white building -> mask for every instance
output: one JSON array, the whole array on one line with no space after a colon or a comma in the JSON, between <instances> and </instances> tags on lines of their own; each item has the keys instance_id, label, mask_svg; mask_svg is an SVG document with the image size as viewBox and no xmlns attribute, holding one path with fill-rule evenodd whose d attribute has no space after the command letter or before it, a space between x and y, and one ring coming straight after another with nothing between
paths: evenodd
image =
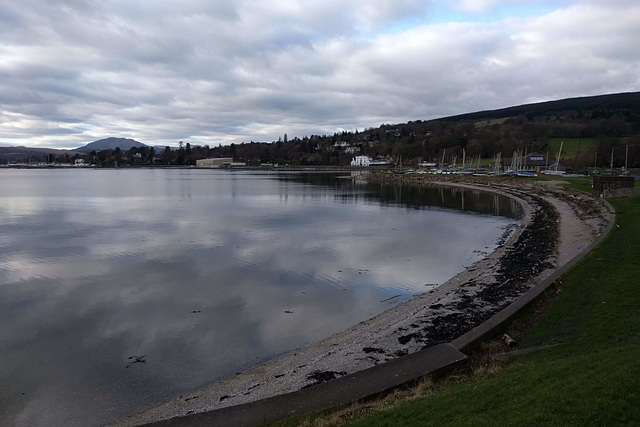
<instances>
[{"instance_id":1,"label":"white building","mask_svg":"<svg viewBox=\"0 0 640 427\"><path fill-rule=\"evenodd\" d=\"M351 166L356 167L369 167L372 160L369 156L355 156L353 160L351 162Z\"/></svg>"}]
</instances>

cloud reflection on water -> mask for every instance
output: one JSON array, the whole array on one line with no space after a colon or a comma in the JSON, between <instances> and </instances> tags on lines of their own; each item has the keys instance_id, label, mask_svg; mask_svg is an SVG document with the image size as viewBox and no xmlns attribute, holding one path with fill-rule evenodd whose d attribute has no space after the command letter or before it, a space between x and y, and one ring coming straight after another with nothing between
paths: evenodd
<instances>
[{"instance_id":1,"label":"cloud reflection on water","mask_svg":"<svg viewBox=\"0 0 640 427\"><path fill-rule=\"evenodd\" d=\"M424 207L391 189L353 186L350 181L329 179L324 175L249 175L194 171L30 171L11 175L23 193L15 198L6 187L0 189L0 238L3 262L0 273L0 339L5 344L0 351L0 360L7 369L0 374L0 394L7 403L7 418L20 425L100 424L193 389L300 346L304 346L375 315L391 305L384 299L400 294L393 304L425 290L425 284L441 283L481 256L478 252L494 246L504 227L515 220ZM129 357L146 355L146 363L131 364ZM402 202L414 209L402 209Z\"/></svg>"}]
</instances>

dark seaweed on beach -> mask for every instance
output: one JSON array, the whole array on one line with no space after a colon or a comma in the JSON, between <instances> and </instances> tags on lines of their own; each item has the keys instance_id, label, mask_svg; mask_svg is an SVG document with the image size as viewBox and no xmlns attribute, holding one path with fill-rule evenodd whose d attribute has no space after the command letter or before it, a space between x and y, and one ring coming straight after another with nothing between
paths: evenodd
<instances>
[{"instance_id":1,"label":"dark seaweed on beach","mask_svg":"<svg viewBox=\"0 0 640 427\"><path fill-rule=\"evenodd\" d=\"M129 368L131 365L139 363L146 363L146 355L142 355L140 356L131 356L127 359L132 361L124 367Z\"/></svg>"},{"instance_id":2,"label":"dark seaweed on beach","mask_svg":"<svg viewBox=\"0 0 640 427\"><path fill-rule=\"evenodd\" d=\"M517 240L500 259L496 277L493 282L483 284L474 282L469 284L479 289L475 292L465 291L465 283L456 292L459 300L450 306L454 311L433 316L424 321L420 330L397 337L399 344L405 345L412 341L427 348L437 344L448 342L457 337L462 335L491 317L528 290L531 280L544 271L554 267L549 261L555 253L559 233L558 214L551 204L538 197L528 195L529 202L534 208L531 220L521 233ZM429 308L434 311L443 308L441 304L433 304Z\"/></svg>"},{"instance_id":3,"label":"dark seaweed on beach","mask_svg":"<svg viewBox=\"0 0 640 427\"><path fill-rule=\"evenodd\" d=\"M385 352L385 350L380 348L368 347L364 347L362 350L363 352L368 353L373 353L384 354Z\"/></svg>"},{"instance_id":4,"label":"dark seaweed on beach","mask_svg":"<svg viewBox=\"0 0 640 427\"><path fill-rule=\"evenodd\" d=\"M304 386L303 388L307 388L312 386L326 382L346 375L346 372L342 371L341 372L331 371L315 371L307 376L307 381L315 381L312 383Z\"/></svg>"},{"instance_id":5,"label":"dark seaweed on beach","mask_svg":"<svg viewBox=\"0 0 640 427\"><path fill-rule=\"evenodd\" d=\"M541 208L535 211L530 224L523 231L506 256L501 259L497 281L501 283L515 279L520 282L528 281L546 269L553 268L552 264L547 261L553 254L557 245L557 237L559 233L558 213L548 202L540 198L533 198Z\"/></svg>"}]
</instances>

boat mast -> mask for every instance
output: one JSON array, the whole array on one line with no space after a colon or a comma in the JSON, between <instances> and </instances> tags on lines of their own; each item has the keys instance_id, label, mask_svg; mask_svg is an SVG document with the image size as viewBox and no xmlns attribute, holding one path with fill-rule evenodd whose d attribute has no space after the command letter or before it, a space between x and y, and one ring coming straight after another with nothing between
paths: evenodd
<instances>
[{"instance_id":1,"label":"boat mast","mask_svg":"<svg viewBox=\"0 0 640 427\"><path fill-rule=\"evenodd\" d=\"M561 145L557 156L556 167L556 173L558 170L559 161L561 153L563 146L563 141L561 141Z\"/></svg>"}]
</instances>

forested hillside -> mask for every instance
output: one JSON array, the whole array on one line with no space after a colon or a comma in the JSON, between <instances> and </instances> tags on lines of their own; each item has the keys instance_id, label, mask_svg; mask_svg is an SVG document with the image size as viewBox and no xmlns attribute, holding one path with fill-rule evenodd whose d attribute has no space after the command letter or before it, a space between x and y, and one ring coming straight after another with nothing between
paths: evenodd
<instances>
[{"instance_id":1,"label":"forested hillside","mask_svg":"<svg viewBox=\"0 0 640 427\"><path fill-rule=\"evenodd\" d=\"M156 150L152 147L134 147L127 151L118 148L57 157L57 162L71 162L81 158L86 162L97 166L152 165L194 165L197 159L215 157L231 157L236 161L255 166L266 163L298 166L347 166L356 155L365 155L375 159L387 160L392 164L413 165L425 161L453 163L456 158L460 162L464 152L465 158L488 162L495 156L510 157L514 151L535 152L555 157L562 141L564 163L577 172L593 166L610 167L612 152L615 166L622 166L626 158L630 167L640 167L640 92L636 92L559 100L466 114L428 121L418 120L400 124L383 124L376 128L348 131L327 135L307 135L288 138L286 134L276 141L266 142L253 141L214 147L195 147L180 143L179 149Z\"/></svg>"},{"instance_id":2,"label":"forested hillside","mask_svg":"<svg viewBox=\"0 0 640 427\"><path fill-rule=\"evenodd\" d=\"M499 154L509 158L515 150L540 153L555 156L562 140L565 163L578 170L596 164L609 167L612 149L614 153L614 164L620 164L628 145L629 167L640 167L640 92L561 100L468 114L427 121L418 120L400 124L383 124L377 128L338 133L328 136L311 135L287 140L286 136L275 143L247 143L210 149L208 153L251 163L268 162L291 163L299 165L347 165L355 155L367 155L373 158L390 157L393 163L416 164L420 161L438 161L444 156L447 163L456 156L459 162L464 152L468 158L490 159Z\"/></svg>"}]
</instances>

